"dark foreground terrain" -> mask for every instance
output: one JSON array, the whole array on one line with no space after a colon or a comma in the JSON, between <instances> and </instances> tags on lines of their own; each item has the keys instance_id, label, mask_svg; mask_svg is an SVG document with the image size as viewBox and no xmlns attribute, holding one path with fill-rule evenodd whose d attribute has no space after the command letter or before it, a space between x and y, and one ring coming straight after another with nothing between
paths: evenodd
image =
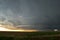
<instances>
[{"instance_id":1,"label":"dark foreground terrain","mask_svg":"<svg viewBox=\"0 0 60 40\"><path fill-rule=\"evenodd\" d=\"M0 40L60 40L60 32L5 32L7 31L4 32L0 31Z\"/></svg>"}]
</instances>

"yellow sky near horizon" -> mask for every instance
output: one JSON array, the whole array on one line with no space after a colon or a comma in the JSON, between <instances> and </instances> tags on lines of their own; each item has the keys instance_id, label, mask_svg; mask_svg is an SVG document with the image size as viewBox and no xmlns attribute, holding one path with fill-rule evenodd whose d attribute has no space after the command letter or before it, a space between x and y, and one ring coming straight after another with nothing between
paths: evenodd
<instances>
[{"instance_id":1,"label":"yellow sky near horizon","mask_svg":"<svg viewBox=\"0 0 60 40\"><path fill-rule=\"evenodd\" d=\"M0 23L0 31L11 31L16 32L14 31L19 32L35 32L39 30L31 30L23 29L19 29L15 27L10 27L5 25L1 25ZM10 28L10 29L9 30L9 28Z\"/></svg>"}]
</instances>

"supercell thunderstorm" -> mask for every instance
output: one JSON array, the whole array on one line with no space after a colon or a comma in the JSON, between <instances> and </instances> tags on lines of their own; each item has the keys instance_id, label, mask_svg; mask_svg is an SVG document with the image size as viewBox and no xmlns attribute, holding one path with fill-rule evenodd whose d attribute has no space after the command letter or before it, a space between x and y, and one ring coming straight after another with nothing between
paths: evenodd
<instances>
[{"instance_id":1,"label":"supercell thunderstorm","mask_svg":"<svg viewBox=\"0 0 60 40\"><path fill-rule=\"evenodd\" d=\"M60 17L59 19L60 15L60 10L59 12L60 8L59 4L60 6L59 2L60 4L60 2L56 0L55 1L49 0L44 1L46 0L0 0L0 24L2 25L6 25L4 26L11 25L9 26L11 29L11 26L18 28L25 29L29 29L33 30L31 29L42 30L46 30L51 29L49 30L54 29L60 29Z\"/></svg>"}]
</instances>

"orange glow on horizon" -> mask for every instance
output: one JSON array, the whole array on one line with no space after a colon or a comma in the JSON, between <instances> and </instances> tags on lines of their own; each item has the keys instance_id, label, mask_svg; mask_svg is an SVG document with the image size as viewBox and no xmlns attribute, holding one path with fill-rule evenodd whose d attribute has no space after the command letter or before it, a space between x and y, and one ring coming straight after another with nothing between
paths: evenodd
<instances>
[{"instance_id":1,"label":"orange glow on horizon","mask_svg":"<svg viewBox=\"0 0 60 40\"><path fill-rule=\"evenodd\" d=\"M35 32L39 30L26 30L26 29L18 29L19 28L11 27L11 28L8 26L5 27L5 25L0 25L0 31L13 31L13 32ZM10 28L10 29L9 29Z\"/></svg>"}]
</instances>

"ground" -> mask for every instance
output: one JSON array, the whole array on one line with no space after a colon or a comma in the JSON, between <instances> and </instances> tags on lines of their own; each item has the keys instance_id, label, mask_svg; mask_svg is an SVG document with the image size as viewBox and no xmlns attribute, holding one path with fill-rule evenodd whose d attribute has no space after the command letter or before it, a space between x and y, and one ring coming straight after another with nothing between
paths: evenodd
<instances>
[{"instance_id":1,"label":"ground","mask_svg":"<svg viewBox=\"0 0 60 40\"><path fill-rule=\"evenodd\" d=\"M8 32L10 31L6 32L7 31L4 32L0 31L0 40L60 40L60 32Z\"/></svg>"}]
</instances>

